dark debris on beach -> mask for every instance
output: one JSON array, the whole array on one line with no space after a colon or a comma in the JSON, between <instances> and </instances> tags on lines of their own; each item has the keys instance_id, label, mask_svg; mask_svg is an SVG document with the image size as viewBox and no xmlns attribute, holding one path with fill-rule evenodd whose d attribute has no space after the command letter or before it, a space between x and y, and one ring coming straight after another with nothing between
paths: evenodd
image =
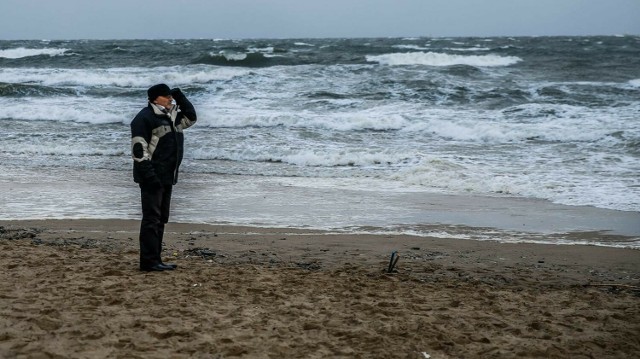
<instances>
[{"instance_id":1,"label":"dark debris on beach","mask_svg":"<svg viewBox=\"0 0 640 359\"><path fill-rule=\"evenodd\" d=\"M5 240L31 239L36 238L37 235L43 231L35 228L8 228L4 226L0 226L0 239Z\"/></svg>"}]
</instances>

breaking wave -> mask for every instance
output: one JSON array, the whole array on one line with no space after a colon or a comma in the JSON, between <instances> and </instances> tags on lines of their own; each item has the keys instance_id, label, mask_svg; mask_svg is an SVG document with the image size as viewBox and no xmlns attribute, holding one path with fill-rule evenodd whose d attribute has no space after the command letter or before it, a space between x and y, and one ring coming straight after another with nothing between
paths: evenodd
<instances>
[{"instance_id":1,"label":"breaking wave","mask_svg":"<svg viewBox=\"0 0 640 359\"><path fill-rule=\"evenodd\" d=\"M379 55L372 55L366 56L367 62L376 62L382 65L398 66L405 65L449 66L456 65L466 65L478 67L486 67L507 66L515 64L523 60L521 58L513 56L483 55L477 55L469 56L430 52L411 52L407 53L395 53Z\"/></svg>"},{"instance_id":2,"label":"breaking wave","mask_svg":"<svg viewBox=\"0 0 640 359\"><path fill-rule=\"evenodd\" d=\"M249 67L253 68L274 66L281 65L295 65L301 63L291 58L287 58L282 56L267 54L259 52L242 53L230 52L225 52L221 53L211 53L197 58L191 63L196 64L203 64L221 66Z\"/></svg>"},{"instance_id":3,"label":"breaking wave","mask_svg":"<svg viewBox=\"0 0 640 359\"><path fill-rule=\"evenodd\" d=\"M41 56L43 55L52 57L64 55L68 50L64 48L50 48L32 49L21 47L17 48L0 50L0 58L15 59L25 58L26 57Z\"/></svg>"}]
</instances>

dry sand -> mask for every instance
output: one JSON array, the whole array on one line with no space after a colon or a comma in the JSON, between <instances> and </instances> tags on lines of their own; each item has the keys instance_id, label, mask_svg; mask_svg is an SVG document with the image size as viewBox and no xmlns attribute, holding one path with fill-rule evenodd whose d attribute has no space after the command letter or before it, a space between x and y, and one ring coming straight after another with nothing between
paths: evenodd
<instances>
[{"instance_id":1,"label":"dry sand","mask_svg":"<svg viewBox=\"0 0 640 359\"><path fill-rule=\"evenodd\" d=\"M640 358L640 250L605 247L522 244L436 239L405 236L331 234L313 231L179 224L168 224L164 258L179 265L176 271L157 273L138 272L137 221L99 220L50 220L42 221L0 221L0 358L427 358ZM386 273L391 252L397 250L400 256L395 273Z\"/></svg>"}]
</instances>

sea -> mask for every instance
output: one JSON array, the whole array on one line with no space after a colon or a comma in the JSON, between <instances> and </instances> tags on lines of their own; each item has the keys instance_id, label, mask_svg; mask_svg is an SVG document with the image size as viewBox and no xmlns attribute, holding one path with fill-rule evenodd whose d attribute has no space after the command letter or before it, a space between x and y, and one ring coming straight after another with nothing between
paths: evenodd
<instances>
[{"instance_id":1,"label":"sea","mask_svg":"<svg viewBox=\"0 0 640 359\"><path fill-rule=\"evenodd\" d=\"M140 218L139 189L133 182L129 122L146 103L146 89L157 82L181 88L197 108L198 124L185 131L186 146L180 181L174 191L171 221L252 226L325 229L332 232L407 234L442 238L640 247L640 35L575 37L426 37L392 38L0 41L0 142L0 220L70 218Z\"/></svg>"}]
</instances>

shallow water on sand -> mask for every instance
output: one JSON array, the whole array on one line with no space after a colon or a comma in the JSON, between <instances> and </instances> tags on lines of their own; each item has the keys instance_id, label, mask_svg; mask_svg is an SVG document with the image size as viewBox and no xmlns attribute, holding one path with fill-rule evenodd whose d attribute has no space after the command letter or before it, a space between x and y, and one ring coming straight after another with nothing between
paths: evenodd
<instances>
[{"instance_id":1,"label":"shallow water on sand","mask_svg":"<svg viewBox=\"0 0 640 359\"><path fill-rule=\"evenodd\" d=\"M355 189L353 184L329 179L321 183L316 180L306 182L298 178L192 174L181 180L174 190L171 221L215 224L224 223L269 227L309 228L362 233L400 233L425 236L510 242L530 242L575 244L579 243L640 248L640 213L617 211L591 207L558 205L547 201L517 198L434 194L408 190L386 189L373 180ZM108 170L74 171L70 169L59 169L64 172L30 173L18 179L0 176L0 219L79 218L107 218L138 219L141 215L139 205L139 190L129 177L130 173Z\"/></svg>"}]
</instances>

